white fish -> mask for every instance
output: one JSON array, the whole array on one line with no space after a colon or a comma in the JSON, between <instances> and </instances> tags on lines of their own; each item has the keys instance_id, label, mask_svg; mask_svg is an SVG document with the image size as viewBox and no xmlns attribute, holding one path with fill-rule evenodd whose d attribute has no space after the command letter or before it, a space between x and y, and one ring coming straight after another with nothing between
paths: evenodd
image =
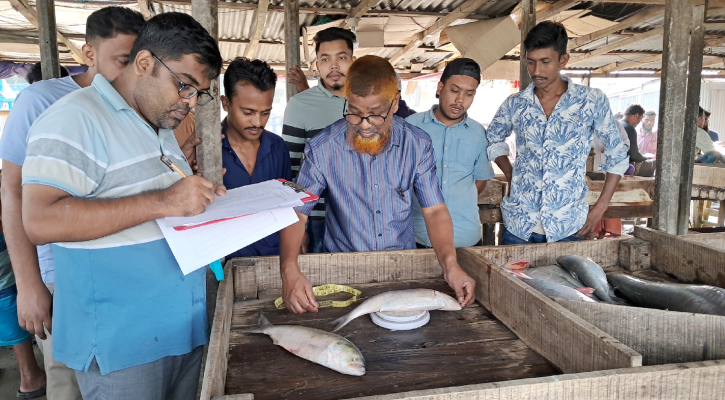
<instances>
[{"instance_id":1,"label":"white fish","mask_svg":"<svg viewBox=\"0 0 725 400\"><path fill-rule=\"evenodd\" d=\"M337 331L354 319L361 316L375 312L410 311L440 310L447 311L452 311L461 310L461 306L459 302L450 296L432 289L409 289L407 290L391 291L379 294L370 298L362 303L351 312L344 316L329 323L336 325L332 332Z\"/></svg>"},{"instance_id":2,"label":"white fish","mask_svg":"<svg viewBox=\"0 0 725 400\"><path fill-rule=\"evenodd\" d=\"M297 356L347 375L361 376L366 373L365 361L359 349L350 341L339 335L308 327L295 325L273 325L260 311L259 316L259 328L244 329L246 333L262 333L270 336L274 344L282 347Z\"/></svg>"}]
</instances>

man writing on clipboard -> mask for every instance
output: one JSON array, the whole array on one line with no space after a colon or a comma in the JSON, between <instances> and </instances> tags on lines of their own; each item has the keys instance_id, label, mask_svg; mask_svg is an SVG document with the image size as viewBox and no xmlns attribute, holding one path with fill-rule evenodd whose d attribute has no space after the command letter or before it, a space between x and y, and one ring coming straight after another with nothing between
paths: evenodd
<instances>
[{"instance_id":1,"label":"man writing on clipboard","mask_svg":"<svg viewBox=\"0 0 725 400\"><path fill-rule=\"evenodd\" d=\"M463 307L473 302L475 282L458 265L453 240L453 225L436 178L435 158L430 137L420 129L394 116L400 98L394 69L385 59L374 56L365 56L355 61L349 69L345 89L348 104L344 109L344 118L327 127L307 143L297 183L316 196L327 188L327 202L326 231L324 245L328 252L378 251L416 248L411 217L412 196L416 196L421 206L431 242L443 270L445 279L455 291L458 300ZM287 308L294 313L317 312L317 306L310 283L300 270L297 261L308 215L316 203L312 202L296 209L300 221L282 230L280 236L280 261L283 284L283 298Z\"/></svg>"}]
</instances>

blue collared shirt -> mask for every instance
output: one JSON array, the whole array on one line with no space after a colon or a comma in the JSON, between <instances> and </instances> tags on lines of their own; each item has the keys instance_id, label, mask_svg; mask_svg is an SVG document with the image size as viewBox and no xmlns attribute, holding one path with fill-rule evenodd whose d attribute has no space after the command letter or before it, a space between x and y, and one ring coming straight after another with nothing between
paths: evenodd
<instances>
[{"instance_id":1,"label":"blue collared shirt","mask_svg":"<svg viewBox=\"0 0 725 400\"><path fill-rule=\"evenodd\" d=\"M304 159L297 182L317 196L327 189L327 203L325 245L329 252L353 252L410 249L415 248L414 229L411 220L412 197L416 196L422 207L430 207L443 203L443 197L437 182L435 157L430 137L420 129L395 116L391 128L390 143L380 155L373 156L356 152L346 140L347 124L344 118L326 128L308 142L304 151ZM308 203L298 209L302 214L309 215L315 203Z\"/></svg>"},{"instance_id":2,"label":"blue collared shirt","mask_svg":"<svg viewBox=\"0 0 725 400\"><path fill-rule=\"evenodd\" d=\"M406 121L422 129L430 135L436 157L438 183L441 189L452 219L454 231L454 243L456 247L469 247L479 242L482 237L482 229L478 212L478 193L474 181L494 178L494 173L486 153L488 145L485 128L466 114L462 121L448 127L436 119L434 112L435 106L428 111L412 115ZM412 218L414 223L416 241L427 246L431 245L420 206L414 201Z\"/></svg>"},{"instance_id":3,"label":"blue collared shirt","mask_svg":"<svg viewBox=\"0 0 725 400\"><path fill-rule=\"evenodd\" d=\"M291 181L292 175L289 152L283 139L274 133L264 130L260 137L260 144L253 173L251 176L232 148L226 136L226 119L222 124L222 132L225 136L222 140L222 155L223 167L227 169L223 179L224 184L227 189L233 189L243 186L281 178ZM226 258L279 255L279 231L231 254Z\"/></svg>"},{"instance_id":4,"label":"blue collared shirt","mask_svg":"<svg viewBox=\"0 0 725 400\"><path fill-rule=\"evenodd\" d=\"M627 151L621 140L610 109L609 101L601 90L575 84L566 76L561 77L568 85L567 91L563 94L548 120L541 106L535 98L533 83L523 91L508 97L497 112L487 131L489 160L510 154L505 140L512 132L516 132L516 159L513 168L510 196L506 196L501 205L504 222L511 233L524 240L528 240L535 226L541 220L548 242L554 242L576 233L585 223L589 208L584 200L588 192L585 178L587 158L592 147L592 138L595 133L603 144L606 161L601 167L601 171L623 176L629 165Z\"/></svg>"}]
</instances>

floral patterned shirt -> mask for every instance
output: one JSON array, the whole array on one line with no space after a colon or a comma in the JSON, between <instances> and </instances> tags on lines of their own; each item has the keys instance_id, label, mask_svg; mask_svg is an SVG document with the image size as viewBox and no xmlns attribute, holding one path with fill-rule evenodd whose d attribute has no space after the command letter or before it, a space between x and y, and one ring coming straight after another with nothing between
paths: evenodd
<instances>
[{"instance_id":1,"label":"floral patterned shirt","mask_svg":"<svg viewBox=\"0 0 725 400\"><path fill-rule=\"evenodd\" d=\"M523 240L528 240L535 226L541 221L549 243L558 241L575 233L582 228L586 220L589 208L584 200L588 192L586 181L586 161L592 147L592 138L595 133L604 146L605 163L601 165L600 171L621 175L627 170L629 162L626 148L622 142L611 112L608 99L601 90L575 84L566 76L561 77L568 85L567 91L563 94L548 120L541 106L535 98L533 83L523 91L509 97L498 110L487 131L489 145L487 150L490 161L509 154L509 148L505 141L512 131L516 133L516 157L513 169L510 195L505 197L501 205L504 222L509 231Z\"/></svg>"}]
</instances>

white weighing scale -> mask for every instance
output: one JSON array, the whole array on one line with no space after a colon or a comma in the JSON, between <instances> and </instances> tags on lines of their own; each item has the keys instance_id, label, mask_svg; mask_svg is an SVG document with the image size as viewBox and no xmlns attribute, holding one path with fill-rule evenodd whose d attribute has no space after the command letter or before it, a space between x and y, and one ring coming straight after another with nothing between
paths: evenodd
<instances>
[{"instance_id":1,"label":"white weighing scale","mask_svg":"<svg viewBox=\"0 0 725 400\"><path fill-rule=\"evenodd\" d=\"M412 330L426 325L430 319L430 312L423 310L425 311L390 311L385 313L375 312L370 314L373 322L377 325L384 328L392 330Z\"/></svg>"}]
</instances>

